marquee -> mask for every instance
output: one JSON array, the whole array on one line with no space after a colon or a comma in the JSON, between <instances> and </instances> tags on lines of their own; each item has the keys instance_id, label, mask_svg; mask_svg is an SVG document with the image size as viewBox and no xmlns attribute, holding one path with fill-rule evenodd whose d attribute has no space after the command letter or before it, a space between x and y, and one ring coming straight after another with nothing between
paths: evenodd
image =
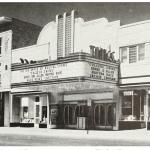
<instances>
[{"instance_id":1,"label":"marquee","mask_svg":"<svg viewBox=\"0 0 150 150\"><path fill-rule=\"evenodd\" d=\"M76 61L78 62L71 62L60 64L51 65L47 66L36 67L27 69L17 70L12 72L12 83L23 83L27 82L31 83L37 81L47 81L67 78L78 77L88 77L94 79L100 80L113 82L117 82L118 80L118 68L115 66L114 66L107 64L102 64L90 62L80 61Z\"/></svg>"}]
</instances>

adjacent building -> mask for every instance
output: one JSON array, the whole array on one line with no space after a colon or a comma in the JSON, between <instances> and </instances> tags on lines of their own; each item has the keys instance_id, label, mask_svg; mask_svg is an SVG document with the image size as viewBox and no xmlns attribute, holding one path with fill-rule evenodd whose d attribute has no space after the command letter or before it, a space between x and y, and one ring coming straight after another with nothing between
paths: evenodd
<instances>
[{"instance_id":1,"label":"adjacent building","mask_svg":"<svg viewBox=\"0 0 150 150\"><path fill-rule=\"evenodd\" d=\"M149 69L149 31L149 20L126 25L120 26L120 21L109 22L106 18L102 18L85 22L83 18L79 18L74 10L72 12L61 15L56 15L56 20L45 25L37 37L37 42L32 44L23 45L15 48L10 45L8 52L10 55L4 54L5 59L10 58L10 64L9 77L4 77L9 79L9 87L5 95L2 94L4 105L1 110L4 118L4 126L44 127L51 128L91 129L102 129L115 130L124 129L143 128L149 126ZM39 28L35 26L36 33L38 34ZM31 38L35 42L35 38L28 37L28 42Z\"/></svg>"},{"instance_id":2,"label":"adjacent building","mask_svg":"<svg viewBox=\"0 0 150 150\"><path fill-rule=\"evenodd\" d=\"M125 120L124 125L127 123L128 124L133 127L139 127L143 126L143 122L148 121L148 127L149 125L149 120L150 112L149 105L150 107L149 88L149 76L150 74L149 69L150 43L149 36L150 28L149 30L150 20L145 20L147 21L143 21L130 24L126 25L120 27L119 36L119 45L120 49L119 50L121 63L120 64L120 101L122 101L122 115L121 120Z\"/></svg>"},{"instance_id":3,"label":"adjacent building","mask_svg":"<svg viewBox=\"0 0 150 150\"><path fill-rule=\"evenodd\" d=\"M9 124L8 120L9 118L9 114L8 116L9 110L9 102L11 87L11 74L12 52L11 50L16 48L20 48L20 47L32 45L36 43L38 34L39 34L42 28L37 26L30 23L24 22L14 18L4 17L0 17L0 98L0 125L3 126L3 125L8 126Z\"/></svg>"}]
</instances>

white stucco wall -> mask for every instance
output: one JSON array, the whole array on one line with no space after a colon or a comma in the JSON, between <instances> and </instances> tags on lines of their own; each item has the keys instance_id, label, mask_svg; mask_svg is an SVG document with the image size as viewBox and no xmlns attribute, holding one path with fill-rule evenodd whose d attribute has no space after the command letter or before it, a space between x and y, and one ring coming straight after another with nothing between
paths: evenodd
<instances>
[{"instance_id":1,"label":"white stucco wall","mask_svg":"<svg viewBox=\"0 0 150 150\"><path fill-rule=\"evenodd\" d=\"M85 52L90 53L90 49L89 46L92 45L108 49L109 45L111 45L111 47L112 51L116 51L118 49L117 42L117 36L120 25L120 21L108 22L109 21L105 18L102 18L86 22L81 18L76 18L78 19L75 19L74 41L74 52L78 52L81 51ZM44 27L41 32L37 41L37 45L38 44L50 43L50 54L51 60L53 60L57 59L57 29L56 24L55 22L51 22L44 26ZM117 52L116 55L117 57Z\"/></svg>"},{"instance_id":2,"label":"white stucco wall","mask_svg":"<svg viewBox=\"0 0 150 150\"><path fill-rule=\"evenodd\" d=\"M57 27L55 22L49 22L49 23L45 25L40 33L37 41L37 45L42 45L46 43L50 43L50 47L48 48L50 48L49 52L51 53L49 53L51 61L52 60L56 60L57 58Z\"/></svg>"},{"instance_id":3,"label":"white stucco wall","mask_svg":"<svg viewBox=\"0 0 150 150\"><path fill-rule=\"evenodd\" d=\"M49 55L50 57L50 48L49 50L50 46L50 43L44 43L46 44L36 45L30 46L16 49L12 50L12 63L21 63L20 58L25 59L27 59L29 61L33 60L36 61L45 60L45 59L49 60L50 59Z\"/></svg>"},{"instance_id":4,"label":"white stucco wall","mask_svg":"<svg viewBox=\"0 0 150 150\"><path fill-rule=\"evenodd\" d=\"M108 50L110 45L111 45L111 49L112 51L116 51L118 49L117 44L117 36L118 30L120 26L120 21L108 22L109 21L105 18L101 18L99 19L86 22L80 19L76 20L75 33L75 46L74 48L75 52L81 51L81 50L85 52L90 53L90 49L89 46L92 45L99 47L100 47L104 48Z\"/></svg>"},{"instance_id":5,"label":"white stucco wall","mask_svg":"<svg viewBox=\"0 0 150 150\"><path fill-rule=\"evenodd\" d=\"M0 91L10 91L11 77L11 52L12 36L12 32L13 31L9 30L5 32L1 32L0 34L0 38L2 39L1 47L0 62Z\"/></svg>"},{"instance_id":6,"label":"white stucco wall","mask_svg":"<svg viewBox=\"0 0 150 150\"><path fill-rule=\"evenodd\" d=\"M140 44L141 43L145 43L145 59L141 61L139 61L135 63L130 63L129 65L129 62L125 63L122 63L120 69L121 67L121 76L122 78L127 77L126 79L122 79L120 82L123 84L133 83L137 83L150 82L150 77L142 77L138 78L137 76L146 76L150 75L150 37L150 20L146 20L148 21L144 21L126 25L120 27L119 36L119 42L118 40L119 47L127 46L132 45ZM133 77L129 79L128 78L128 77Z\"/></svg>"}]
</instances>

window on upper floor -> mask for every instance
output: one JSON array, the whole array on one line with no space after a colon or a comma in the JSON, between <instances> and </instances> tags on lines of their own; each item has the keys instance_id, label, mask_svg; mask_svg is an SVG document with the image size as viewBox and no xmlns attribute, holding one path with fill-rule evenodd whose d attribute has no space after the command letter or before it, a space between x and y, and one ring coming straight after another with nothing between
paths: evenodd
<instances>
[{"instance_id":1,"label":"window on upper floor","mask_svg":"<svg viewBox=\"0 0 150 150\"><path fill-rule=\"evenodd\" d=\"M137 46L130 46L129 49L129 63L135 63L137 60Z\"/></svg>"},{"instance_id":2,"label":"window on upper floor","mask_svg":"<svg viewBox=\"0 0 150 150\"><path fill-rule=\"evenodd\" d=\"M136 63L138 61L144 60L145 58L145 44L143 43L144 44L139 44L125 47L121 47L120 50L121 57L120 58L122 63L128 62L131 63Z\"/></svg>"},{"instance_id":3,"label":"window on upper floor","mask_svg":"<svg viewBox=\"0 0 150 150\"><path fill-rule=\"evenodd\" d=\"M122 49L121 47L121 61L122 63L127 62L127 47L123 47Z\"/></svg>"},{"instance_id":4,"label":"window on upper floor","mask_svg":"<svg viewBox=\"0 0 150 150\"><path fill-rule=\"evenodd\" d=\"M138 45L138 60L141 61L139 60L144 60L145 56L145 44L142 44Z\"/></svg>"}]
</instances>

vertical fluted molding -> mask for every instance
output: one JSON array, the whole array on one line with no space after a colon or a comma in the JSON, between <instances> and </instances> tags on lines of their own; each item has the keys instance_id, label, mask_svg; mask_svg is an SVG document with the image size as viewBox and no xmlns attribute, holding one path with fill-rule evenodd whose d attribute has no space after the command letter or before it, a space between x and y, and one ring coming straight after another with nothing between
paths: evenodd
<instances>
[{"instance_id":1,"label":"vertical fluted molding","mask_svg":"<svg viewBox=\"0 0 150 150\"><path fill-rule=\"evenodd\" d=\"M66 11L63 15L63 57L65 57L65 35L66 21Z\"/></svg>"},{"instance_id":2,"label":"vertical fluted molding","mask_svg":"<svg viewBox=\"0 0 150 150\"><path fill-rule=\"evenodd\" d=\"M74 41L75 27L75 19L74 21L75 16L73 15L75 15L75 11L73 9L71 12L71 53L74 53Z\"/></svg>"}]
</instances>

